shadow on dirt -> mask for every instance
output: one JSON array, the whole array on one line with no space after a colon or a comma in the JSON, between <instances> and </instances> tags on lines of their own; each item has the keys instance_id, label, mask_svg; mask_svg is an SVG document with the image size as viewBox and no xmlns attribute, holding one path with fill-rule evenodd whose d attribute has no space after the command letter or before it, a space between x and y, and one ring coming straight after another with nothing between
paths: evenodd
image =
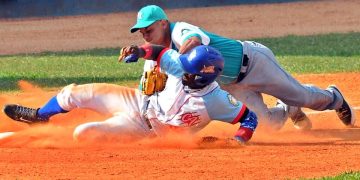
<instances>
[{"instance_id":1,"label":"shadow on dirt","mask_svg":"<svg viewBox=\"0 0 360 180\"><path fill-rule=\"evenodd\" d=\"M253 145L270 146L275 146L279 145L284 146L306 146L327 145L341 145L341 146L345 144L348 145L356 145L360 146L360 127L353 127L355 128L341 129L317 129L305 132L288 133L292 135L289 136L297 135L296 136L300 137L305 135L306 137L303 139L307 139L309 136L318 139L318 141L311 140L308 142L282 142L284 141L278 142L254 142L250 143Z\"/></svg>"}]
</instances>

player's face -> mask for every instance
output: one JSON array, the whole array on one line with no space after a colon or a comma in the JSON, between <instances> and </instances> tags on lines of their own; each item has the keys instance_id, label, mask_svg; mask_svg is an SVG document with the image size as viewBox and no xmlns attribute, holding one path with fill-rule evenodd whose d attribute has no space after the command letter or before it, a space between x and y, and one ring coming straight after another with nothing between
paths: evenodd
<instances>
[{"instance_id":1,"label":"player's face","mask_svg":"<svg viewBox=\"0 0 360 180\"><path fill-rule=\"evenodd\" d=\"M145 42L158 45L162 45L167 46L165 43L165 29L164 22L160 20L155 22L149 26L148 27L139 29L139 31L142 35Z\"/></svg>"},{"instance_id":2,"label":"player's face","mask_svg":"<svg viewBox=\"0 0 360 180\"><path fill-rule=\"evenodd\" d=\"M197 79L201 78L201 76L194 74L184 73L182 77L182 83L184 86L188 86L191 89L200 89L205 87L204 83L206 83L205 81L203 82L196 80ZM201 83L203 84L200 84Z\"/></svg>"}]
</instances>

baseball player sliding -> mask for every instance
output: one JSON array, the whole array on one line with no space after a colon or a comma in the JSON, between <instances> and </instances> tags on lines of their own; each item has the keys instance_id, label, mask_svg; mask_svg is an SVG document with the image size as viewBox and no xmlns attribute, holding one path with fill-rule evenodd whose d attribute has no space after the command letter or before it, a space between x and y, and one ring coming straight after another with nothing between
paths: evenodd
<instances>
[{"instance_id":1,"label":"baseball player sliding","mask_svg":"<svg viewBox=\"0 0 360 180\"><path fill-rule=\"evenodd\" d=\"M166 14L161 8L155 5L144 6L138 13L136 24L130 29L131 33L138 31L141 33L144 40L149 43L162 45L176 50L181 54L186 52L199 45L209 45L219 50L223 56L225 61L223 72L217 80L223 88L250 107L258 116L260 121L267 122L275 128L280 128L289 116L297 129L308 129L312 127L311 122L301 109L301 107L306 107L315 110L336 110L339 118L345 126L351 126L355 124L355 115L344 97L336 86L330 86L324 90L312 85L305 85L301 84L282 68L278 63L272 51L268 48L260 43L249 41L239 41L228 38L206 31L203 29L185 22L169 22ZM272 108L268 108L263 100L262 93L270 95L279 99L276 106Z\"/></svg>"},{"instance_id":2,"label":"baseball player sliding","mask_svg":"<svg viewBox=\"0 0 360 180\"><path fill-rule=\"evenodd\" d=\"M123 49L123 59L127 62L135 62L141 57L148 59L155 59L168 79L164 88L154 87L162 84L163 78L158 82L154 81L156 85L149 83L145 86L153 90L152 95L148 96L142 94L139 90L110 84L92 84L78 85L72 84L65 87L42 107L37 109L11 104L4 107L5 114L13 120L29 123L47 122L51 116L61 113L65 113L77 108L87 108L105 114L112 114L111 118L101 122L92 122L79 125L73 133L75 139L82 141L106 140L107 138L124 137L142 138L154 134L160 136L172 130L194 133L202 129L213 119L232 124L241 123L240 127L235 134L235 139L241 142L248 142L257 126L257 116L243 104L235 99L228 93L220 88L215 80L224 69L224 59L217 50L208 46L199 46L195 48L188 54L181 55L174 50L154 45L143 45L142 47L130 46ZM155 77L158 74L154 72Z\"/></svg>"}]
</instances>

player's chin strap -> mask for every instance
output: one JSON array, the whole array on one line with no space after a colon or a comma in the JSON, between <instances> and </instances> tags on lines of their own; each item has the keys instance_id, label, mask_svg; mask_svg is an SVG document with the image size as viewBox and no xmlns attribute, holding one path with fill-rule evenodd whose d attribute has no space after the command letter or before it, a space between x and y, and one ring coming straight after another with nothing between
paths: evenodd
<instances>
[{"instance_id":1,"label":"player's chin strap","mask_svg":"<svg viewBox=\"0 0 360 180\"><path fill-rule=\"evenodd\" d=\"M187 93L192 93L201 91L203 89L193 89L188 86L184 85L183 88L184 92Z\"/></svg>"}]
</instances>

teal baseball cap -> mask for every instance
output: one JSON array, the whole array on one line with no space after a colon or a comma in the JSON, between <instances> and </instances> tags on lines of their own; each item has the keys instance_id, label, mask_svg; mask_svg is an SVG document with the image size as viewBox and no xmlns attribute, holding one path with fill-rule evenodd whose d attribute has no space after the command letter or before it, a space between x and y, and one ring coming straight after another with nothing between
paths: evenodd
<instances>
[{"instance_id":1,"label":"teal baseball cap","mask_svg":"<svg viewBox=\"0 0 360 180\"><path fill-rule=\"evenodd\" d=\"M147 27L159 20L168 20L167 16L164 11L163 9L158 6L154 5L149 5L140 9L137 15L137 22L130 30L131 33L133 33L137 31L138 29Z\"/></svg>"}]
</instances>

